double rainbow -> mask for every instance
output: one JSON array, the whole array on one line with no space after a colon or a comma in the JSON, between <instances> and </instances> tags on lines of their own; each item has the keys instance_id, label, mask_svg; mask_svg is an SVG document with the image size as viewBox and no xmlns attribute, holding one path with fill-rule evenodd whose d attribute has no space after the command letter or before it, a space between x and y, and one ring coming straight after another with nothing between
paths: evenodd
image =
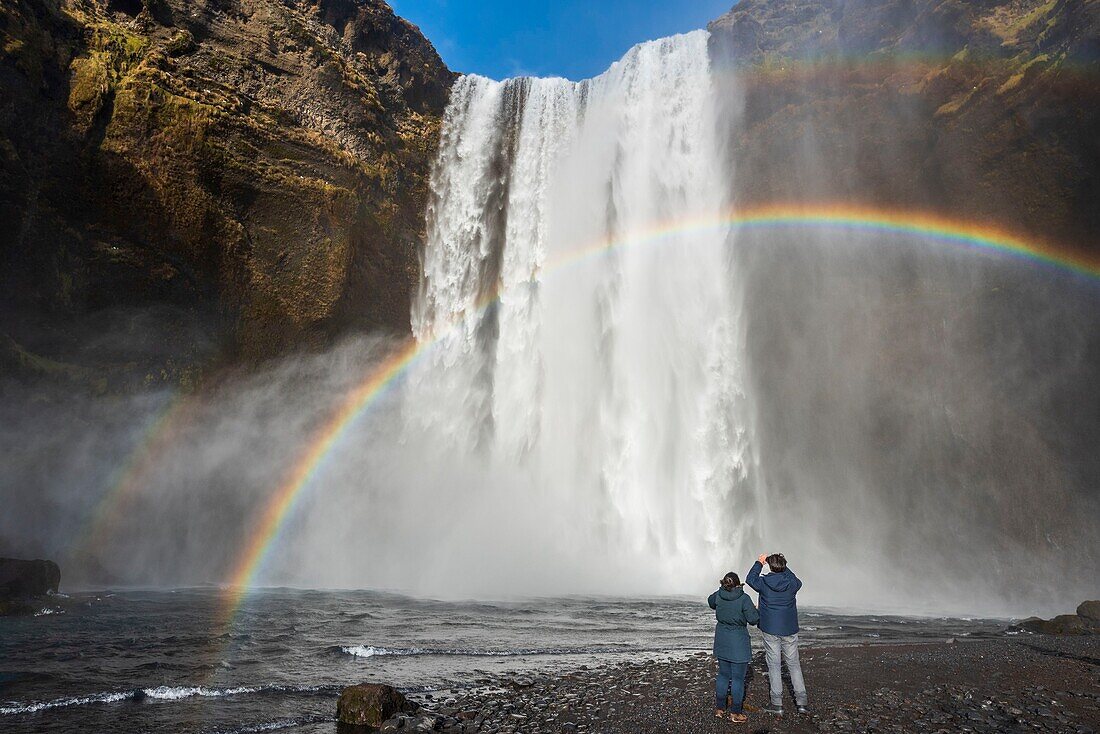
<instances>
[{"instance_id":1,"label":"double rainbow","mask_svg":"<svg viewBox=\"0 0 1100 734\"><path fill-rule=\"evenodd\" d=\"M954 220L929 214L838 205L824 206L768 205L749 210L689 220L672 221L622 237L597 241L546 265L544 275L568 265L621 248L658 244L672 237L718 229L747 230L778 228L820 228L907 236L946 243L980 252L1010 256L1051 266L1088 278L1100 278L1100 257L1062 247L1027 241L995 226ZM410 365L449 334L455 323L424 342L408 341L375 368L342 401L332 415L315 434L271 496L231 571L226 612L228 620L234 618L246 593L279 537L279 532L330 452L354 421L378 402L379 398L406 373ZM497 290L478 304L478 310L464 318L475 317L500 296Z\"/></svg>"}]
</instances>

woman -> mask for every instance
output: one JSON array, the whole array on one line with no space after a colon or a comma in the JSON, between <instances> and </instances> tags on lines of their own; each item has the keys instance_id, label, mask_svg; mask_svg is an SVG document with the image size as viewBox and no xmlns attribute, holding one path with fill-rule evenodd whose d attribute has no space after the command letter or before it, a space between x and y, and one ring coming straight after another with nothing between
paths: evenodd
<instances>
[{"instance_id":1,"label":"woman","mask_svg":"<svg viewBox=\"0 0 1100 734\"><path fill-rule=\"evenodd\" d=\"M747 719L743 713L744 685L748 665L751 660L751 644L746 625L759 623L759 614L751 599L745 594L737 574L729 571L720 582L721 587L709 597L708 604L714 610L717 619L713 650L715 656L718 660L719 670L716 686L716 717L723 718L727 716L735 723L744 723ZM731 711L726 712L727 693L732 697Z\"/></svg>"}]
</instances>

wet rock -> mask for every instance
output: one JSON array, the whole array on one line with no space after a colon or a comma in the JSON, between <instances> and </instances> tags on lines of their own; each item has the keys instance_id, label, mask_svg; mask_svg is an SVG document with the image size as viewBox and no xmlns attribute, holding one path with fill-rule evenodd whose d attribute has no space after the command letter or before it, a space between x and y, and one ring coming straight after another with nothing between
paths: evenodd
<instances>
[{"instance_id":1,"label":"wet rock","mask_svg":"<svg viewBox=\"0 0 1100 734\"><path fill-rule=\"evenodd\" d=\"M1091 634L1100 631L1100 625L1092 625L1089 620L1075 614L1056 615L1052 620L1045 620L1038 618L1029 618L1022 621L1018 626L1023 629L1041 634L1060 635L1070 635Z\"/></svg>"},{"instance_id":2,"label":"wet rock","mask_svg":"<svg viewBox=\"0 0 1100 734\"><path fill-rule=\"evenodd\" d=\"M0 617L11 616L28 616L34 613L36 609L35 607L22 602L16 601L4 600L0 599Z\"/></svg>"},{"instance_id":3,"label":"wet rock","mask_svg":"<svg viewBox=\"0 0 1100 734\"><path fill-rule=\"evenodd\" d=\"M61 575L60 568L55 562L48 560L25 560L6 558L0 558L0 599L8 599L42 597L58 591Z\"/></svg>"},{"instance_id":4,"label":"wet rock","mask_svg":"<svg viewBox=\"0 0 1100 734\"><path fill-rule=\"evenodd\" d=\"M1081 603L1077 608L1076 612L1078 616L1094 624L1100 624L1100 600L1088 600Z\"/></svg>"},{"instance_id":5,"label":"wet rock","mask_svg":"<svg viewBox=\"0 0 1100 734\"><path fill-rule=\"evenodd\" d=\"M389 685L364 683L346 688L342 691L337 703L337 719L340 723L357 726L380 727L396 714L403 712L412 712L416 706L408 701L403 694Z\"/></svg>"}]
</instances>

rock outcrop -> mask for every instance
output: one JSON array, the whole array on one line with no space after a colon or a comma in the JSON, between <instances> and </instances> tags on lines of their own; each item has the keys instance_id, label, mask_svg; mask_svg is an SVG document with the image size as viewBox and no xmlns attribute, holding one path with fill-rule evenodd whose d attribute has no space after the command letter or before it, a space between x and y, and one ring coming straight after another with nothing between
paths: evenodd
<instances>
[{"instance_id":1,"label":"rock outcrop","mask_svg":"<svg viewBox=\"0 0 1100 734\"><path fill-rule=\"evenodd\" d=\"M1088 600L1083 602L1077 607L1076 612L1077 616L1094 624L1100 626L1100 600Z\"/></svg>"},{"instance_id":2,"label":"rock outcrop","mask_svg":"<svg viewBox=\"0 0 1100 734\"><path fill-rule=\"evenodd\" d=\"M730 131L739 181L747 182L737 193L743 204L778 201L857 201L867 205L931 210L973 221L987 221L1040 239L1100 251L1100 154L1094 131L1100 128L1100 2L1093 0L834 0L744 0L710 25L712 56L717 67L737 71L721 83L745 86L742 123ZM739 90L725 97L740 100Z\"/></svg>"},{"instance_id":3,"label":"rock outcrop","mask_svg":"<svg viewBox=\"0 0 1100 734\"><path fill-rule=\"evenodd\" d=\"M397 714L415 710L416 706L410 702L398 691L389 685L364 683L346 688L342 691L337 703L337 719L339 723L353 726L378 728L388 719Z\"/></svg>"},{"instance_id":4,"label":"rock outcrop","mask_svg":"<svg viewBox=\"0 0 1100 734\"><path fill-rule=\"evenodd\" d=\"M51 560L26 560L7 558L0 558L0 616L15 616L32 614L38 607L30 602L58 591L61 575L59 566Z\"/></svg>"},{"instance_id":5,"label":"rock outcrop","mask_svg":"<svg viewBox=\"0 0 1100 734\"><path fill-rule=\"evenodd\" d=\"M407 330L410 291L415 279L428 175L452 75L417 28L395 16L383 0L45 0L12 0L0 7L0 365L15 373L108 390L136 383L194 381L211 362L253 360L320 344L348 329Z\"/></svg>"},{"instance_id":6,"label":"rock outcrop","mask_svg":"<svg viewBox=\"0 0 1100 734\"><path fill-rule=\"evenodd\" d=\"M61 577L60 567L55 562L48 560L25 560L6 558L0 558L0 598L13 598L40 597L57 592Z\"/></svg>"},{"instance_id":7,"label":"rock outcrop","mask_svg":"<svg viewBox=\"0 0 1100 734\"><path fill-rule=\"evenodd\" d=\"M1059 615L1049 620L1033 617L1020 621L1018 628L1036 633L1056 635L1087 635L1100 634L1100 600L1084 601L1078 607L1075 614L1069 614Z\"/></svg>"}]
</instances>

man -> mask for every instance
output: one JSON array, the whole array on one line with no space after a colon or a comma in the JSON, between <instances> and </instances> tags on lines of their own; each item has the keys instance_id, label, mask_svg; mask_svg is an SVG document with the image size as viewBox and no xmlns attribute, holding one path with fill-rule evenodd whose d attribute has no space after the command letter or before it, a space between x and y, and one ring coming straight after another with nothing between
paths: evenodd
<instances>
[{"instance_id":1,"label":"man","mask_svg":"<svg viewBox=\"0 0 1100 734\"><path fill-rule=\"evenodd\" d=\"M759 628L762 633L770 682L770 706L764 710L782 716L782 692L781 659L786 661L794 692L798 713L807 713L807 693L798 655L798 625L796 595L803 584L788 567L784 555L777 553L769 556L761 555L747 574L746 583L759 594ZM768 564L770 573L762 577L761 573L764 563Z\"/></svg>"}]
</instances>

